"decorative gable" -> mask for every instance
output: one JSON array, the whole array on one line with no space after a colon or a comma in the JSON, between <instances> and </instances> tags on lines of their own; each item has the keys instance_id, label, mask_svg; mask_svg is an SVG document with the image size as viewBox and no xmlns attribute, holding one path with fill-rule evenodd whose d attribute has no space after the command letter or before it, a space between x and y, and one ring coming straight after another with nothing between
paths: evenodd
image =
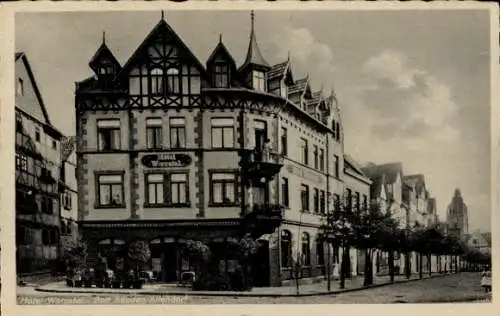
<instances>
[{"instance_id":1,"label":"decorative gable","mask_svg":"<svg viewBox=\"0 0 500 316\"><path fill-rule=\"evenodd\" d=\"M192 75L206 77L205 69L194 55L170 26L162 19L154 28L131 56L118 75L118 80L122 80L129 76L155 74L154 69L161 69L165 74L170 69L177 69L181 75Z\"/></svg>"}]
</instances>

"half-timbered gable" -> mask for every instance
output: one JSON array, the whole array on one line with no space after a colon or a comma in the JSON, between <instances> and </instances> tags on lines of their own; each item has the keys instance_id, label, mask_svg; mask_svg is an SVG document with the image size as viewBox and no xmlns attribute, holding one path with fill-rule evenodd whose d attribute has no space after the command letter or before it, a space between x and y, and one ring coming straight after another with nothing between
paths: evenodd
<instances>
[{"instance_id":1,"label":"half-timbered gable","mask_svg":"<svg viewBox=\"0 0 500 316\"><path fill-rule=\"evenodd\" d=\"M145 39L125 65L117 78L118 82L128 80L129 86L130 107L188 107L201 105L200 96L201 88L207 78L205 70L202 65L174 31L165 21L161 20Z\"/></svg>"}]
</instances>

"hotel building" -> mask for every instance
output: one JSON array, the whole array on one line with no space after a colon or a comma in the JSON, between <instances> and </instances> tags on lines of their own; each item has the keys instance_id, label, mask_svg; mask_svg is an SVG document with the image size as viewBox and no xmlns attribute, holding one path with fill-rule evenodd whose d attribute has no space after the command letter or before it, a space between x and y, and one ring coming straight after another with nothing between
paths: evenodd
<instances>
[{"instance_id":1,"label":"hotel building","mask_svg":"<svg viewBox=\"0 0 500 316\"><path fill-rule=\"evenodd\" d=\"M250 234L261 243L252 267L254 283L261 286L280 285L291 279L293 263L300 259L303 278L320 277L325 274L327 248L317 239L322 217L346 191L344 153L342 120L335 95L312 90L308 78L294 78L289 59L276 64L268 64L258 47L252 14L248 51L244 63L238 66L221 39L204 65L200 62L163 18L157 24L124 65L120 64L104 41L88 64L95 75L76 84L76 88L78 211L80 234L88 242L91 255L114 253L108 260L111 268L122 266L126 254L123 250L129 242L140 239L149 243L152 253L150 267L164 281L178 281L180 272L190 268L180 250L187 239L200 240L209 246L213 255L221 261L222 268L229 272L234 268L225 257L224 250L228 241ZM359 186L353 185L353 197L358 192L369 200L369 180L351 175L351 182L361 181Z\"/></svg>"}]
</instances>

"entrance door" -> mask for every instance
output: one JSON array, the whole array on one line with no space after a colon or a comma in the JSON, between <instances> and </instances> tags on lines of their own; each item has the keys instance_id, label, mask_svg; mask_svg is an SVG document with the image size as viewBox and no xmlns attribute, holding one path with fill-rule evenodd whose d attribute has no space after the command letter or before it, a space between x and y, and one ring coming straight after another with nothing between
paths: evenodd
<instances>
[{"instance_id":1,"label":"entrance door","mask_svg":"<svg viewBox=\"0 0 500 316\"><path fill-rule=\"evenodd\" d=\"M163 262L164 282L177 282L178 280L177 274L178 266L178 254L176 244L172 243L164 244L163 258Z\"/></svg>"},{"instance_id":2,"label":"entrance door","mask_svg":"<svg viewBox=\"0 0 500 316\"><path fill-rule=\"evenodd\" d=\"M270 285L270 278L269 255L269 242L266 240L259 240L259 247L257 251L254 256L254 258L251 269L252 269L252 274L254 286L259 287L265 287Z\"/></svg>"}]
</instances>

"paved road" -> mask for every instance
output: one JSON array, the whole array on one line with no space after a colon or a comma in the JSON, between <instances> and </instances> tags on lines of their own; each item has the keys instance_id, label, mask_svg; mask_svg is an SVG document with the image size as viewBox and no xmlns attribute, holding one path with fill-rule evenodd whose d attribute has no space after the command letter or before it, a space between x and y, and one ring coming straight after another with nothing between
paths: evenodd
<instances>
[{"instance_id":1,"label":"paved road","mask_svg":"<svg viewBox=\"0 0 500 316\"><path fill-rule=\"evenodd\" d=\"M140 296L77 294L56 294L37 292L28 288L18 288L18 299L21 304L106 304L225 304L294 304L298 303L311 304L356 303L362 304L373 303L421 303L466 301L470 302L471 298L477 297L474 302L487 302L491 298L481 299L482 294L479 284L479 273L461 273L459 274L387 286L359 291L334 295L303 297L263 298L249 297L204 297L191 295L187 296Z\"/></svg>"}]
</instances>

